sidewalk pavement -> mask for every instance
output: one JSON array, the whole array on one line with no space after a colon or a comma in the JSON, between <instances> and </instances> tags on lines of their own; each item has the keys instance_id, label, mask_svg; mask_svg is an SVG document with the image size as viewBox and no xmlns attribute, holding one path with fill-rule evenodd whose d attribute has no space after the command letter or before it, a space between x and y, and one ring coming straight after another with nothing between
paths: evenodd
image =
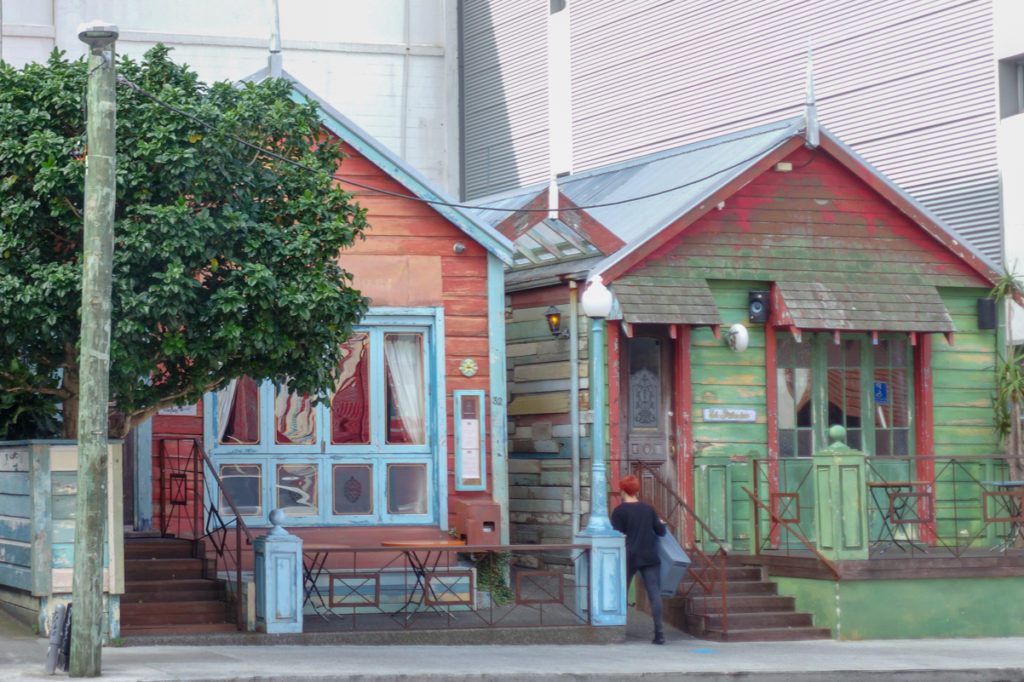
<instances>
[{"instance_id":1,"label":"sidewalk pavement","mask_svg":"<svg viewBox=\"0 0 1024 682\"><path fill-rule=\"evenodd\" d=\"M885 640L857 642L815 641L775 643L718 643L693 639L682 633L670 632L666 646L653 646L649 641L649 622L643 614L631 614L625 642L612 644L460 645L217 645L105 647L102 653L102 679L142 681L231 680L349 680L355 682L402 682L440 680L475 682L554 682L639 679L658 682L672 680L801 682L896 681L905 682L995 682L1024 680L1024 638ZM50 677L43 673L47 642L0 612L0 680L44 680L67 677L63 672Z\"/></svg>"}]
</instances>

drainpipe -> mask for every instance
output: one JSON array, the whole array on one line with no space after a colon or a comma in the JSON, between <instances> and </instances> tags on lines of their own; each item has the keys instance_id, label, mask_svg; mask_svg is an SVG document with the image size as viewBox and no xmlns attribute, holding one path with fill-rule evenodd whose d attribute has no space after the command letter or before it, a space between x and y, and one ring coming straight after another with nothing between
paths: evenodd
<instances>
[{"instance_id":1,"label":"drainpipe","mask_svg":"<svg viewBox=\"0 0 1024 682\"><path fill-rule=\"evenodd\" d=\"M572 434L570 439L571 451L572 499L571 524L573 536L580 531L581 506L580 455L580 424L579 401L580 384L579 367L579 339L577 282L572 279L569 283L570 300L569 304L570 378L570 406L571 428Z\"/></svg>"}]
</instances>

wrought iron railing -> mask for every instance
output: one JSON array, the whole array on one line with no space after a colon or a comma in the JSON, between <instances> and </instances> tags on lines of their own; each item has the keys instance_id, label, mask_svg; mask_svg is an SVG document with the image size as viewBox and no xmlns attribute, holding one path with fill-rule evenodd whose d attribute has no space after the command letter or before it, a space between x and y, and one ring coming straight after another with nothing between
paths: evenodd
<instances>
[{"instance_id":1,"label":"wrought iron railing","mask_svg":"<svg viewBox=\"0 0 1024 682\"><path fill-rule=\"evenodd\" d=\"M1024 483L1010 480L1010 460L1022 461L1020 456L994 455L967 455L952 457L866 457L866 475L870 494L866 497L873 552L879 554L895 548L906 554L945 552L959 558L973 549L986 552L1021 548L1020 534L1024 523Z\"/></svg>"},{"instance_id":2,"label":"wrought iron railing","mask_svg":"<svg viewBox=\"0 0 1024 682\"><path fill-rule=\"evenodd\" d=\"M242 593L242 559L243 537L245 546L251 546L254 539L213 466L206 457L198 438L173 434L155 434L154 439L158 445L159 487L159 526L161 535L193 540L198 547L208 541L213 551L215 564L213 574L218 574L222 567L234 569L236 623L241 630L244 626L244 617ZM220 507L221 500L227 509Z\"/></svg>"},{"instance_id":3,"label":"wrought iron railing","mask_svg":"<svg viewBox=\"0 0 1024 682\"><path fill-rule=\"evenodd\" d=\"M862 498L865 508L870 558L927 554L960 557L969 552L1021 549L1024 544L1024 483L1010 481L1007 455L968 455L960 456L865 456L865 490ZM753 506L753 550L760 554L816 556L828 567L828 562L819 554L815 491L810 458L783 458L775 461L753 460L753 491L744 488Z\"/></svg>"},{"instance_id":4,"label":"wrought iron railing","mask_svg":"<svg viewBox=\"0 0 1024 682\"><path fill-rule=\"evenodd\" d=\"M683 596L705 607L705 611L715 611L720 613L723 633L728 633L728 584L727 575L728 547L662 477L659 470L642 462L635 462L632 471L641 481L640 497L651 505L667 524L676 538L690 556L692 562L687 571L688 582L683 581Z\"/></svg>"},{"instance_id":5,"label":"wrought iron railing","mask_svg":"<svg viewBox=\"0 0 1024 682\"><path fill-rule=\"evenodd\" d=\"M312 546L304 551L304 605L307 615L319 614L324 620L307 620L306 630L410 630L500 627L505 628L587 626L590 603L587 581L590 552L588 545L507 545L376 547Z\"/></svg>"}]
</instances>

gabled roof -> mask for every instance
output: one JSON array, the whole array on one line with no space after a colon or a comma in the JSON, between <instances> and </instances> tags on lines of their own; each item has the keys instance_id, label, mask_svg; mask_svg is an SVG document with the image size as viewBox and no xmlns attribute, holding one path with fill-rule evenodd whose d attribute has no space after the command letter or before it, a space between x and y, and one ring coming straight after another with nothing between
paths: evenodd
<instances>
[{"instance_id":1,"label":"gabled roof","mask_svg":"<svg viewBox=\"0 0 1024 682\"><path fill-rule=\"evenodd\" d=\"M327 129L380 168L397 182L408 189L415 197L426 202L472 239L508 266L512 264L513 242L502 234L493 226L482 222L469 213L467 209L456 206L458 202L344 115L286 71L282 71L280 77L291 82L294 101L306 99L316 104L319 108L321 120ZM241 80L248 82L259 82L271 76L269 66Z\"/></svg>"},{"instance_id":2,"label":"gabled roof","mask_svg":"<svg viewBox=\"0 0 1024 682\"><path fill-rule=\"evenodd\" d=\"M625 244L592 266L589 275L601 274L610 283L764 171L807 142L805 138L807 118L800 116L671 149L558 179L558 191L573 205L579 206ZM817 126L819 146L967 264L985 280L994 283L1002 276L999 267L969 245L957 232L891 182L823 126ZM524 206L546 187L537 185L474 201L481 206L499 205L503 207ZM502 213L489 219L499 222L508 216Z\"/></svg>"}]
</instances>

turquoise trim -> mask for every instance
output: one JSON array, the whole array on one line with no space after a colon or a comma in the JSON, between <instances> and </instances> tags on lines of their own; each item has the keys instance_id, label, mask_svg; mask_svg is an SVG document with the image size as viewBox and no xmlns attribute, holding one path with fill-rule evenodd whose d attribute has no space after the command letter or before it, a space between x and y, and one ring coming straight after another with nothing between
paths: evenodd
<instances>
[{"instance_id":1,"label":"turquoise trim","mask_svg":"<svg viewBox=\"0 0 1024 682\"><path fill-rule=\"evenodd\" d=\"M512 264L514 247L513 242L495 229L476 220L459 208L445 204L458 203L378 142L370 135L288 74L283 75L293 83L292 99L297 102L307 99L318 105L321 121L330 131L349 144L365 157L422 200L444 202L429 204L437 211L486 249L489 253L508 265Z\"/></svg>"},{"instance_id":2,"label":"turquoise trim","mask_svg":"<svg viewBox=\"0 0 1024 682\"><path fill-rule=\"evenodd\" d=\"M455 490L462 491L486 490L487 475L486 418L486 393L481 390L455 390L453 394L453 424L457 424L454 431L455 447ZM477 418L478 442L479 446L478 465L480 475L478 484L466 484L462 476L463 468L463 432L461 427L462 415L462 404L464 400L474 398L478 401Z\"/></svg>"},{"instance_id":3,"label":"turquoise trim","mask_svg":"<svg viewBox=\"0 0 1024 682\"><path fill-rule=\"evenodd\" d=\"M134 521L135 530L143 531L152 529L153 510L152 505L152 419L148 419L134 429L135 448Z\"/></svg>"},{"instance_id":4,"label":"turquoise trim","mask_svg":"<svg viewBox=\"0 0 1024 682\"><path fill-rule=\"evenodd\" d=\"M492 498L499 505L501 516L501 544L509 544L509 483L507 449L508 445L507 432L506 342L505 317L504 269L501 261L492 256L488 256L488 322L490 399L491 467Z\"/></svg>"},{"instance_id":5,"label":"turquoise trim","mask_svg":"<svg viewBox=\"0 0 1024 682\"><path fill-rule=\"evenodd\" d=\"M436 477L431 478L428 469L428 481L434 480L436 493L432 500L432 513L441 530L448 530L447 502L448 498L447 415L445 369L445 338L444 311L443 307L436 307L434 311L434 332L432 337L433 343L434 360L431 374L427 376L427 406L434 404L436 432L433 444L435 456L433 460L437 473Z\"/></svg>"},{"instance_id":6,"label":"turquoise trim","mask_svg":"<svg viewBox=\"0 0 1024 682\"><path fill-rule=\"evenodd\" d=\"M442 307L409 308L399 307L372 308L354 329L370 333L370 386L386 386L383 349L383 334L395 331L421 332L424 338L423 359L425 374L424 395L427 419L425 444L419 445L389 445L385 443L385 400L371 399L371 443L367 445L330 445L329 405L316 406L316 442L305 447L275 444L273 419L275 386L267 380L260 384L260 444L222 445L216 439L217 394L206 394L204 415L204 443L215 467L225 464L252 464L260 467L261 514L246 517L247 524L265 527L269 511L277 506L277 466L284 464L311 464L317 468L317 501L315 513L303 515L289 514L289 525L373 526L378 525L438 525L443 530L448 528L447 514L441 511L447 507L447 437L444 368L444 311ZM373 512L365 515L334 515L332 506L332 464L368 464L371 468L373 495ZM388 514L387 509L387 469L390 464L420 464L426 467L428 506L425 514Z\"/></svg>"}]
</instances>

